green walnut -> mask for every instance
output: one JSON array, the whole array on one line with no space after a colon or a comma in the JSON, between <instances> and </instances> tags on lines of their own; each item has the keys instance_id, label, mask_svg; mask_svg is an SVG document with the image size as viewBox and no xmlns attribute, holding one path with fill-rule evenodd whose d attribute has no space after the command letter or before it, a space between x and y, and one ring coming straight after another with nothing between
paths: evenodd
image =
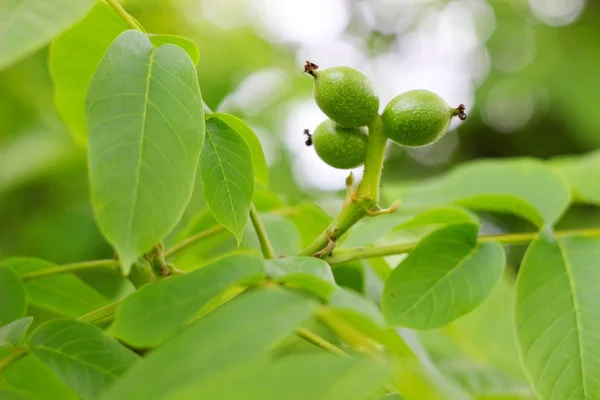
<instances>
[{"instance_id":1,"label":"green walnut","mask_svg":"<svg viewBox=\"0 0 600 400\"><path fill-rule=\"evenodd\" d=\"M345 128L328 119L319 124L311 136L306 130L305 132L309 137L305 144L310 145L314 145L315 151L324 162L333 167L339 169L350 169L362 165L365 159L367 147L367 132L366 128Z\"/></svg>"},{"instance_id":2,"label":"green walnut","mask_svg":"<svg viewBox=\"0 0 600 400\"><path fill-rule=\"evenodd\" d=\"M305 71L314 77L313 95L317 104L324 114L341 126L351 128L366 126L374 120L379 110L379 98L373 84L369 78L359 71L349 67L334 67L317 71L318 66L307 61Z\"/></svg>"},{"instance_id":3,"label":"green walnut","mask_svg":"<svg viewBox=\"0 0 600 400\"><path fill-rule=\"evenodd\" d=\"M382 116L383 131L388 138L401 145L411 147L418 147L430 144L439 139L447 130L453 116L457 116L462 120L466 119L465 109L464 105L454 108L450 107L441 97L434 93L426 90L412 90L399 95L390 101L384 110Z\"/></svg>"}]
</instances>

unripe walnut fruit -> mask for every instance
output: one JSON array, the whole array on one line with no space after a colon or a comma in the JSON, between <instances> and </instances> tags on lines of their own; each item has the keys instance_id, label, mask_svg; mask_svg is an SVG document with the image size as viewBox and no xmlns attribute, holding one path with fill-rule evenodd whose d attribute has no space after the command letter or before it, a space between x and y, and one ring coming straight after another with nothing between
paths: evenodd
<instances>
[{"instance_id":1,"label":"unripe walnut fruit","mask_svg":"<svg viewBox=\"0 0 600 400\"><path fill-rule=\"evenodd\" d=\"M427 145L436 141L447 131L452 117L457 116L465 120L464 107L462 105L455 109L449 106L441 97L434 93L426 90L412 90L399 95L390 101L384 110L382 116L383 131L388 138L401 145L411 147L418 147Z\"/></svg>"},{"instance_id":2,"label":"unripe walnut fruit","mask_svg":"<svg viewBox=\"0 0 600 400\"><path fill-rule=\"evenodd\" d=\"M313 95L317 104L324 114L339 125L349 128L355 128L365 126L372 122L377 115L379 108L379 99L374 86L370 79L360 71L349 67L334 67L322 70L316 70L317 66L308 62L304 69L314 77Z\"/></svg>"},{"instance_id":3,"label":"unripe walnut fruit","mask_svg":"<svg viewBox=\"0 0 600 400\"><path fill-rule=\"evenodd\" d=\"M318 125L312 135L311 140L316 152L323 161L334 168L341 169L349 169L357 167L363 164L366 155L367 143L367 132L365 128L345 128L328 119Z\"/></svg>"}]
</instances>

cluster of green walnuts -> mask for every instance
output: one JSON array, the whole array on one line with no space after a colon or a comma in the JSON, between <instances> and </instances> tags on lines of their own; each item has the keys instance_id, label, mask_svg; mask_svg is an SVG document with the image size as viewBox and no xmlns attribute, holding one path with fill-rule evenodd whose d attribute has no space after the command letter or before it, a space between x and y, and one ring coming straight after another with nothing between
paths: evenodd
<instances>
[{"instance_id":1,"label":"cluster of green walnuts","mask_svg":"<svg viewBox=\"0 0 600 400\"><path fill-rule=\"evenodd\" d=\"M351 169L363 164L367 153L368 127L378 118L379 98L371 80L361 72L349 67L340 66L317 71L317 65L307 61L304 70L314 78L313 96L318 106L328 118L318 125L311 135L308 130L303 131L308 137L306 144L314 146L316 152L322 160L332 167L340 169ZM381 126L386 137L401 145L411 147L425 146L436 141L447 131L452 117L457 116L462 120L466 119L465 108L462 104L456 108L451 108L438 94L425 90L412 90L399 95L390 101L381 115Z\"/></svg>"}]
</instances>

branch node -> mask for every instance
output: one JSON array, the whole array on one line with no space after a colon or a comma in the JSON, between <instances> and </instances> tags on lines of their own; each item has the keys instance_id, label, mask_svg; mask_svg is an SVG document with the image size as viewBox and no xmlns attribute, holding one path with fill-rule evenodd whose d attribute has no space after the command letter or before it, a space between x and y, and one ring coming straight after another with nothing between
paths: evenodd
<instances>
[{"instance_id":1,"label":"branch node","mask_svg":"<svg viewBox=\"0 0 600 400\"><path fill-rule=\"evenodd\" d=\"M312 254L312 257L321 258L325 257L331 253L335 245L335 240L330 233L327 236L327 243L326 247L319 251Z\"/></svg>"},{"instance_id":2,"label":"branch node","mask_svg":"<svg viewBox=\"0 0 600 400\"><path fill-rule=\"evenodd\" d=\"M374 209L366 209L366 214L371 217L388 214L392 214L395 213L400 206L402 201L398 200L394 202L393 202L389 208L383 209L382 210L379 206L375 206L378 208Z\"/></svg>"}]
</instances>

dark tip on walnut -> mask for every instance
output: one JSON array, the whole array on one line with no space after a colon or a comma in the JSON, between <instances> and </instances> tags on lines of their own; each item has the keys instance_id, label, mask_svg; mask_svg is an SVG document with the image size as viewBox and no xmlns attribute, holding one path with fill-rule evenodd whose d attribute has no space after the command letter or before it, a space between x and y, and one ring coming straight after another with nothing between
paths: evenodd
<instances>
[{"instance_id":1,"label":"dark tip on walnut","mask_svg":"<svg viewBox=\"0 0 600 400\"><path fill-rule=\"evenodd\" d=\"M312 76L314 76L314 72L313 71L319 68L319 66L309 61L306 61L306 63L304 67L304 72L309 74Z\"/></svg>"},{"instance_id":2,"label":"dark tip on walnut","mask_svg":"<svg viewBox=\"0 0 600 400\"><path fill-rule=\"evenodd\" d=\"M463 121L467 119L467 116L465 112L466 108L464 104L460 104L456 109L458 113L457 112L458 118L462 121Z\"/></svg>"},{"instance_id":3,"label":"dark tip on walnut","mask_svg":"<svg viewBox=\"0 0 600 400\"><path fill-rule=\"evenodd\" d=\"M307 137L307 140L305 142L306 146L311 146L313 144L312 140L312 136L309 131L308 129L304 129L304 135L308 136Z\"/></svg>"}]
</instances>

